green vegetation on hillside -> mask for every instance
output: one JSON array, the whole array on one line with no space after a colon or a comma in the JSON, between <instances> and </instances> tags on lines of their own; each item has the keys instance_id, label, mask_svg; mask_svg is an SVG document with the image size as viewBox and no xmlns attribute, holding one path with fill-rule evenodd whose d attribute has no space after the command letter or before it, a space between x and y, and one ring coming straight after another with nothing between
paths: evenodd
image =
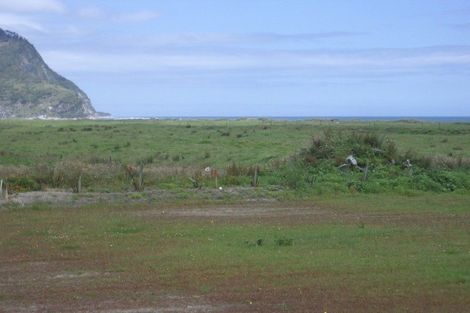
<instances>
[{"instance_id":1,"label":"green vegetation on hillside","mask_svg":"<svg viewBox=\"0 0 470 313\"><path fill-rule=\"evenodd\" d=\"M24 118L41 116L71 118L80 118L93 116L95 112L86 94L78 88L75 84L51 70L43 60L32 44L22 37L14 33L0 29L0 118Z\"/></svg>"}]
</instances>

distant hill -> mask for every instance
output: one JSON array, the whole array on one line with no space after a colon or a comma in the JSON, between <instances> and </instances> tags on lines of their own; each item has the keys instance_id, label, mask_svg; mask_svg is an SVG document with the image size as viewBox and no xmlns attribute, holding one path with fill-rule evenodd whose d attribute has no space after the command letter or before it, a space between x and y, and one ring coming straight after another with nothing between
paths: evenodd
<instances>
[{"instance_id":1,"label":"distant hill","mask_svg":"<svg viewBox=\"0 0 470 313\"><path fill-rule=\"evenodd\" d=\"M37 117L50 118L93 118L104 114L95 111L88 96L72 82L61 76L49 68L32 44L18 34L0 28L0 118L33 118Z\"/></svg>"}]
</instances>

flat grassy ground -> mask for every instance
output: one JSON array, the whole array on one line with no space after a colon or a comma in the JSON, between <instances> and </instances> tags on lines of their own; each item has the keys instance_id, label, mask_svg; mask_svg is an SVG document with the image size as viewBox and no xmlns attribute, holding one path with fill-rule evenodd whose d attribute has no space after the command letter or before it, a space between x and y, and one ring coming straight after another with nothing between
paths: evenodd
<instances>
[{"instance_id":1,"label":"flat grassy ground","mask_svg":"<svg viewBox=\"0 0 470 313\"><path fill-rule=\"evenodd\" d=\"M279 122L255 120L228 121L0 121L0 173L20 172L27 176L41 163L54 164L77 159L88 164L108 164L93 179L99 181L116 161L116 176L111 176L96 190L84 179L85 193L75 194L60 190L39 191L9 198L17 203L0 203L0 312L277 312L470 312L470 197L467 193L468 169L445 169L439 179L449 179L449 187L424 192L411 183L402 188L363 193L360 188L347 188L348 181L362 183L363 173L356 172L338 174L336 167L319 182L326 189L316 193L310 192L318 183L305 184L298 190L287 185L265 183L268 177L261 177L261 187L250 188L250 175L233 185L226 184L222 192L207 183L201 190L192 187L186 172L173 183L170 170L169 181L160 180L160 185L146 181L145 190L134 192L128 180L123 177L123 165L145 161L147 172L158 166L201 168L208 165L224 168L233 162L245 166L259 165L264 166L291 156L311 145L312 136L322 134L324 130L374 132L394 139L401 151L413 150L421 156L438 155L470 158L470 124L448 124L405 122L343 122L321 121ZM314 177L322 177L315 167L286 167L280 175L292 174L294 183L307 170L315 171ZM395 165L398 177L428 179L420 171L407 175L399 165ZM368 184L387 182L393 176L371 173ZM452 181L462 181L460 188L453 192ZM113 180L120 178L123 186L112 186ZM35 203L36 199L47 199L53 203ZM51 175L57 177L58 168L51 167ZM337 179L336 185L327 185L330 179Z\"/></svg>"},{"instance_id":2,"label":"flat grassy ground","mask_svg":"<svg viewBox=\"0 0 470 313\"><path fill-rule=\"evenodd\" d=\"M319 312L470 312L470 195L428 194L411 197L388 195L355 195L319 198L306 202L217 205L167 204L155 202L137 206L115 205L97 205L79 208L54 207L38 204L29 207L0 210L0 312Z\"/></svg>"},{"instance_id":3,"label":"flat grassy ground","mask_svg":"<svg viewBox=\"0 0 470 313\"><path fill-rule=\"evenodd\" d=\"M299 150L309 147L313 135L319 135L326 129L341 130L347 133L354 131L372 131L396 140L400 149L404 151L411 149L422 155L437 154L470 157L470 124L466 123L457 124L409 122L352 122L306 121L292 122L253 120L227 121L180 121L163 120L155 121L0 121L0 164L33 165L39 162L72 159L90 160L95 159L112 159L127 163L135 163L142 160L149 160L160 165L226 166L234 162L243 165L265 164L270 161L291 156Z\"/></svg>"}]
</instances>

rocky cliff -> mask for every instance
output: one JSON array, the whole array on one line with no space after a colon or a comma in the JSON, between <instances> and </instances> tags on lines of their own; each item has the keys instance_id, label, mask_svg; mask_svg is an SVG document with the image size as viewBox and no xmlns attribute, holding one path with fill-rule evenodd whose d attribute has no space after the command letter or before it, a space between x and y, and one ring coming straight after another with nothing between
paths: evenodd
<instances>
[{"instance_id":1,"label":"rocky cliff","mask_svg":"<svg viewBox=\"0 0 470 313\"><path fill-rule=\"evenodd\" d=\"M61 76L49 68L35 48L26 39L15 33L0 29L0 118L33 118L37 117L52 118L91 118L99 116L93 107L87 95L72 82Z\"/></svg>"}]
</instances>

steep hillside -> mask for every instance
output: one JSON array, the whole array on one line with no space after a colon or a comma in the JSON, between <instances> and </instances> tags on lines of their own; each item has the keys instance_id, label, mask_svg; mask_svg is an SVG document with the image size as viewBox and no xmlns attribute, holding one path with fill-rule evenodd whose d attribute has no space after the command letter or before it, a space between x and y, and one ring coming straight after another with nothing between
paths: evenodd
<instances>
[{"instance_id":1,"label":"steep hillside","mask_svg":"<svg viewBox=\"0 0 470 313\"><path fill-rule=\"evenodd\" d=\"M0 118L26 118L37 117L60 118L89 118L98 116L87 95L72 82L61 76L49 68L32 44L18 34L0 29Z\"/></svg>"}]
</instances>

